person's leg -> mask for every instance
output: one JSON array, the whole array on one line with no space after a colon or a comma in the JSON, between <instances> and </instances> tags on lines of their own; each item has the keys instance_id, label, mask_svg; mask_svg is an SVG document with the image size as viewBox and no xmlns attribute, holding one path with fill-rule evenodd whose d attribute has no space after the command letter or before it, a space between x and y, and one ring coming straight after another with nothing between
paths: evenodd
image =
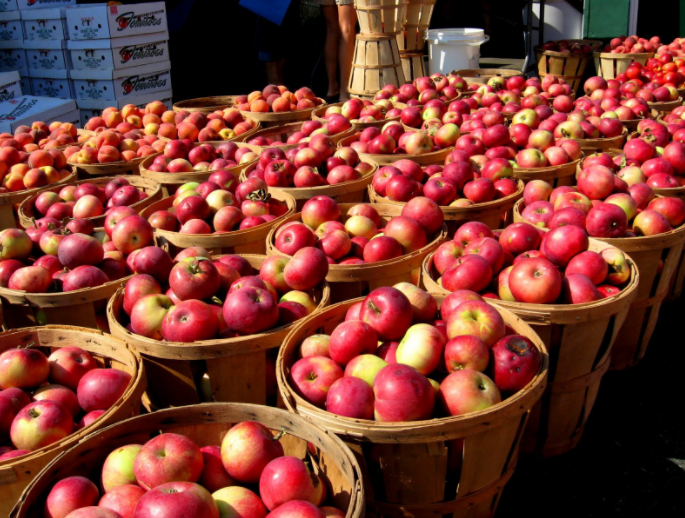
<instances>
[{"instance_id":1,"label":"person's leg","mask_svg":"<svg viewBox=\"0 0 685 518\"><path fill-rule=\"evenodd\" d=\"M324 58L328 81L328 89L326 97L337 97L340 92L340 86L338 80L338 48L339 32L338 13L335 3L328 5L321 5L321 10L325 20L326 28L326 34L324 52Z\"/></svg>"},{"instance_id":2,"label":"person's leg","mask_svg":"<svg viewBox=\"0 0 685 518\"><path fill-rule=\"evenodd\" d=\"M350 99L347 90L354 53L357 17L353 2L345 3L348 0L342 0L338 6L338 18L340 30L339 64L340 68L340 100L342 101Z\"/></svg>"}]
</instances>

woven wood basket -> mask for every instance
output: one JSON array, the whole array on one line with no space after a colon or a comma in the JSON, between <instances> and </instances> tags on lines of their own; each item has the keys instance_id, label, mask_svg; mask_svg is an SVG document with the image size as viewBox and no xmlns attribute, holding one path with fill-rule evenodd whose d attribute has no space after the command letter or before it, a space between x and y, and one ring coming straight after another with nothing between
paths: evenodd
<instances>
[{"instance_id":1,"label":"woven wood basket","mask_svg":"<svg viewBox=\"0 0 685 518\"><path fill-rule=\"evenodd\" d=\"M361 34L388 34L393 36L402 30L402 26L405 20L406 6L406 0L355 0L354 4L357 14Z\"/></svg>"},{"instance_id":2,"label":"woven wood basket","mask_svg":"<svg viewBox=\"0 0 685 518\"><path fill-rule=\"evenodd\" d=\"M113 449L129 444L143 444L161 432L181 434L188 437L201 447L211 445L218 446L232 425L246 421L257 421L276 433L285 432L281 440L286 455L295 456L306 460L323 480L333 505L345 512L345 518L364 518L364 492L361 481L361 470L350 451L338 438L301 417L281 410L256 405L229 403L217 403L164 410L130 419L88 436L72 448L61 455L45 468L21 496L21 502L12 514L11 518L42 518L44 502L51 487L60 479L78 475L94 480L99 480L104 460Z\"/></svg>"},{"instance_id":3,"label":"woven wood basket","mask_svg":"<svg viewBox=\"0 0 685 518\"><path fill-rule=\"evenodd\" d=\"M614 79L620 74L625 72L631 63L637 62L644 66L648 60L655 54L651 53L641 53L625 54L607 53L596 51L593 54L597 74L607 80Z\"/></svg>"},{"instance_id":4,"label":"woven wood basket","mask_svg":"<svg viewBox=\"0 0 685 518\"><path fill-rule=\"evenodd\" d=\"M142 356L148 379L147 402L152 409L201 403L210 401L252 403L264 405L269 401L274 404L275 398L268 398L268 369L270 350L279 347L294 324L276 328L257 334L227 339L215 339L191 343L169 342L147 338L133 333L126 328L127 316L123 310L123 300L125 288L121 287L108 302L107 316L112 334L126 343ZM327 306L330 300L329 284L325 283L311 292L318 305L316 313ZM243 255L257 272L267 256L247 254ZM203 388L203 383L208 383L208 387Z\"/></svg>"},{"instance_id":5,"label":"woven wood basket","mask_svg":"<svg viewBox=\"0 0 685 518\"><path fill-rule=\"evenodd\" d=\"M389 154L385 155L377 154L358 153L361 160L364 161L370 160L376 163L380 166L391 165L398 160L402 158L406 158L410 159L423 167L424 166L436 164L442 164L447 156L453 151L454 147L447 148L419 155L397 154ZM338 148L347 147L360 138L360 134L359 133L343 138L338 144ZM405 128L409 131L416 131L416 128Z\"/></svg>"},{"instance_id":6,"label":"woven wood basket","mask_svg":"<svg viewBox=\"0 0 685 518\"><path fill-rule=\"evenodd\" d=\"M356 38L356 43L348 87L348 92L354 96L372 99L378 91L388 84L401 85L406 82L395 35L381 36L358 34Z\"/></svg>"},{"instance_id":7,"label":"woven wood basket","mask_svg":"<svg viewBox=\"0 0 685 518\"><path fill-rule=\"evenodd\" d=\"M436 0L407 0L405 20L402 27L403 30L397 36L398 46L400 50L413 51L423 51Z\"/></svg>"},{"instance_id":8,"label":"woven wood basket","mask_svg":"<svg viewBox=\"0 0 685 518\"><path fill-rule=\"evenodd\" d=\"M235 96L217 96L213 97L205 97L187 100L178 102L173 105L173 111L177 112L184 111L193 112L197 111L202 113L209 114L217 110L222 110L233 106Z\"/></svg>"},{"instance_id":9,"label":"woven wood basket","mask_svg":"<svg viewBox=\"0 0 685 518\"><path fill-rule=\"evenodd\" d=\"M561 454L575 447L581 438L585 425L594 404L602 377L609 367L612 345L627 316L631 302L635 299L640 278L638 268L633 268L631 279L626 287L617 295L597 302L576 305L532 304L491 300L494 305L509 310L528 323L540 337L550 352L550 375L545 395L533 410L522 445L523 451L547 457ZM446 295L447 291L435 281L438 273L433 269L432 255L426 258L422 271L422 281L427 290ZM590 250L599 251L610 245L590 239Z\"/></svg>"},{"instance_id":10,"label":"woven wood basket","mask_svg":"<svg viewBox=\"0 0 685 518\"><path fill-rule=\"evenodd\" d=\"M428 75L426 68L424 56L423 52L416 52L400 51L400 58L403 69L405 80L412 81L420 77L424 77Z\"/></svg>"},{"instance_id":11,"label":"woven wood basket","mask_svg":"<svg viewBox=\"0 0 685 518\"><path fill-rule=\"evenodd\" d=\"M485 410L460 416L412 422L379 422L341 417L313 406L298 396L289 383L288 377L302 341L313 333L329 333L344 320L347 309L364 299L353 299L330 307L306 319L289 334L280 350L277 366L279 390L288 409L338 435L353 451L362 469L366 495L367 517L372 518L388 517L397 518L417 517L488 518L493 516L503 489L514 470L518 455L518 446L530 410L543 393L546 382L548 360L546 348L533 330L513 313L499 308L506 323L517 333L528 337L541 352L543 360L539 372L525 388L501 403ZM443 297L438 295L439 304Z\"/></svg>"},{"instance_id":12,"label":"woven wood basket","mask_svg":"<svg viewBox=\"0 0 685 518\"><path fill-rule=\"evenodd\" d=\"M33 342L37 348L48 355L56 349L64 347L77 346L91 353L96 360L99 368L112 367L128 372L132 378L126 390L117 403L98 419L88 426L71 434L60 441L22 456L0 462L0 515L7 517L27 486L35 481L39 472L54 459L78 444L91 433L128 418L139 413L141 397L145 389L146 383L142 360L138 354L129 350L124 343L108 334L93 330L76 327L62 326L43 326L13 330L0 334L0 351L27 345Z\"/></svg>"},{"instance_id":13,"label":"woven wood basket","mask_svg":"<svg viewBox=\"0 0 685 518\"><path fill-rule=\"evenodd\" d=\"M541 79L548 75L554 75L564 79L567 83L571 85L572 90L577 91L581 88L585 70L590 59L590 54L584 55L579 55L569 54L553 51L544 50L539 46L535 47L538 64L538 73ZM603 43L597 40L565 40L571 43L578 43L590 45L593 51L600 49Z\"/></svg>"}]
</instances>

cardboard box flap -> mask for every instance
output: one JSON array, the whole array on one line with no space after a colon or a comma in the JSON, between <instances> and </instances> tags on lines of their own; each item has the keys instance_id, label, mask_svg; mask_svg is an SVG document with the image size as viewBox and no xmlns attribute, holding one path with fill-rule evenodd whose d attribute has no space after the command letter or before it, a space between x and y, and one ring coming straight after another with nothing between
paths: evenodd
<instances>
[{"instance_id":1,"label":"cardboard box flap","mask_svg":"<svg viewBox=\"0 0 685 518\"><path fill-rule=\"evenodd\" d=\"M67 41L63 40L24 40L24 48L34 50L59 50L67 48Z\"/></svg>"},{"instance_id":2,"label":"cardboard box flap","mask_svg":"<svg viewBox=\"0 0 685 518\"><path fill-rule=\"evenodd\" d=\"M69 71L65 69L28 69L28 76L32 78L64 79L69 79Z\"/></svg>"},{"instance_id":3,"label":"cardboard box flap","mask_svg":"<svg viewBox=\"0 0 685 518\"><path fill-rule=\"evenodd\" d=\"M69 100L45 97L23 96L22 97L8 101L0 103L0 131L13 131L13 128L26 122L31 123L37 120L50 120L69 113L77 109L75 101Z\"/></svg>"},{"instance_id":4,"label":"cardboard box flap","mask_svg":"<svg viewBox=\"0 0 685 518\"><path fill-rule=\"evenodd\" d=\"M138 75L152 74L158 72L170 70L171 66L170 60L161 62L118 70L70 70L71 78L75 80L113 80L122 79Z\"/></svg>"},{"instance_id":5,"label":"cardboard box flap","mask_svg":"<svg viewBox=\"0 0 685 518\"><path fill-rule=\"evenodd\" d=\"M22 40L0 40L0 49L24 49L24 41Z\"/></svg>"},{"instance_id":6,"label":"cardboard box flap","mask_svg":"<svg viewBox=\"0 0 685 518\"><path fill-rule=\"evenodd\" d=\"M0 21L14 21L21 20L22 18L20 12L21 11L8 11L4 12L0 12Z\"/></svg>"},{"instance_id":7,"label":"cardboard box flap","mask_svg":"<svg viewBox=\"0 0 685 518\"><path fill-rule=\"evenodd\" d=\"M165 31L142 35L107 39L93 40L67 40L67 49L72 50L111 49L116 49L132 45L140 45L168 41L169 39L169 33Z\"/></svg>"},{"instance_id":8,"label":"cardboard box flap","mask_svg":"<svg viewBox=\"0 0 685 518\"><path fill-rule=\"evenodd\" d=\"M163 100L172 98L172 89L149 94L145 94L133 97L111 101L99 99L80 99L76 101L78 108L84 110L103 110L109 106L120 108L128 104L133 104L138 106L145 105L157 100L163 101Z\"/></svg>"},{"instance_id":9,"label":"cardboard box flap","mask_svg":"<svg viewBox=\"0 0 685 518\"><path fill-rule=\"evenodd\" d=\"M50 7L46 8L25 10L21 12L21 18L24 20L41 20L58 19L63 17L62 13L65 9L58 7Z\"/></svg>"}]
</instances>

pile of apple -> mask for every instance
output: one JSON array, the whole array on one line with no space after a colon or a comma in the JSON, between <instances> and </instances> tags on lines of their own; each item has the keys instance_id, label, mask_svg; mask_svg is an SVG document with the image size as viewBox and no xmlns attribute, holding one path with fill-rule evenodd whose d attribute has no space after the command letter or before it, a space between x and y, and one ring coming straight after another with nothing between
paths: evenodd
<instances>
[{"instance_id":1,"label":"pile of apple","mask_svg":"<svg viewBox=\"0 0 685 518\"><path fill-rule=\"evenodd\" d=\"M69 155L69 162L75 164L104 164L120 162L129 162L139 158L158 154L165 144L155 135L143 135L136 129L123 134L115 130L106 130L98 133L85 142L81 148Z\"/></svg>"},{"instance_id":2,"label":"pile of apple","mask_svg":"<svg viewBox=\"0 0 685 518\"><path fill-rule=\"evenodd\" d=\"M461 415L484 410L501 402L503 398L522 390L538 372L541 354L525 336L507 333L505 322L496 308L486 303L479 294L466 290L454 293L445 298L438 316L438 305L432 295L409 283L400 283L395 286L375 289L363 301L352 305L341 323L328 335L313 335L304 340L299 349L300 357L290 368L289 382L299 395L311 404L341 416L384 422L402 422Z\"/></svg>"},{"instance_id":3,"label":"pile of apple","mask_svg":"<svg viewBox=\"0 0 685 518\"><path fill-rule=\"evenodd\" d=\"M664 115L663 120L667 125L667 129L673 140L683 141L683 136L685 132L682 132L677 135L676 134L680 129L685 128L685 119L682 118L685 114L685 106L679 106L669 113Z\"/></svg>"},{"instance_id":4,"label":"pile of apple","mask_svg":"<svg viewBox=\"0 0 685 518\"><path fill-rule=\"evenodd\" d=\"M397 154L420 155L449 148L453 146L460 134L458 126L452 123L444 124L437 118L431 128L427 127L423 130L406 130L400 121L390 121L381 129L374 127L369 127L354 136L357 140L351 141L350 146L359 154L378 154L382 155Z\"/></svg>"},{"instance_id":5,"label":"pile of apple","mask_svg":"<svg viewBox=\"0 0 685 518\"><path fill-rule=\"evenodd\" d=\"M351 122L367 123L380 121L398 117L400 114L400 109L395 107L392 101L388 99L380 99L373 102L371 101L354 98L344 102L341 106L331 106L327 108L323 118L329 120L336 114L341 115Z\"/></svg>"},{"instance_id":6,"label":"pile of apple","mask_svg":"<svg viewBox=\"0 0 685 518\"><path fill-rule=\"evenodd\" d=\"M0 287L31 293L56 293L96 287L122 278L137 270L134 260L136 251L151 244L153 239L153 230L149 223L128 206L111 208L105 219L105 232L95 233L92 222L85 219L73 219L61 227L59 220L51 217L43 217L27 230L9 229L0 232Z\"/></svg>"},{"instance_id":7,"label":"pile of apple","mask_svg":"<svg viewBox=\"0 0 685 518\"><path fill-rule=\"evenodd\" d=\"M286 142L271 139L263 135L252 138L246 142L250 144L264 147L273 145L274 146L295 145L300 143L305 139L312 138L317 135L331 136L344 132L352 127L350 121L345 117L339 114L333 113L328 115L325 123L315 120L308 121L302 124L301 129L295 132L287 138Z\"/></svg>"},{"instance_id":8,"label":"pile of apple","mask_svg":"<svg viewBox=\"0 0 685 518\"><path fill-rule=\"evenodd\" d=\"M62 221L65 217L79 219L97 217L106 214L106 210L120 206L130 206L148 197L147 193L130 184L126 177L117 177L106 184L104 188L88 182L77 185L67 185L57 192L47 191L43 192L37 196L33 204L37 216L41 218L51 218L55 220L53 223Z\"/></svg>"},{"instance_id":9,"label":"pile of apple","mask_svg":"<svg viewBox=\"0 0 685 518\"><path fill-rule=\"evenodd\" d=\"M685 49L685 39L677 37L669 44L662 44L657 50L656 57L661 59L662 55L669 55L673 58L679 58L683 56L683 52ZM680 68L683 64L679 64L678 67ZM677 70L682 73L684 71Z\"/></svg>"},{"instance_id":10,"label":"pile of apple","mask_svg":"<svg viewBox=\"0 0 685 518\"><path fill-rule=\"evenodd\" d=\"M157 119L146 116L153 115L159 118L166 112L166 106L160 101L153 101L145 106L142 110L135 105L129 104L120 109L116 107L108 107L103 110L101 116L91 118L84 127L84 129L98 133L106 129L116 130L120 133L125 134L135 129L142 130L147 130L144 134L156 134L156 131L152 131L152 127L147 128L147 124L156 123Z\"/></svg>"},{"instance_id":11,"label":"pile of apple","mask_svg":"<svg viewBox=\"0 0 685 518\"><path fill-rule=\"evenodd\" d=\"M589 250L589 239L586 230L570 222L562 221L547 233L529 223L513 223L496 235L486 226L479 222L469 222L458 229L453 241L442 244L433 255L433 264L440 277L436 280L443 288L451 292L470 290L481 293L486 297L507 301L540 304L576 304L590 302L615 295L630 279L630 267L623 252L615 248L609 248L599 253Z\"/></svg>"},{"instance_id":12,"label":"pile of apple","mask_svg":"<svg viewBox=\"0 0 685 518\"><path fill-rule=\"evenodd\" d=\"M250 178L239 184L228 170L214 171L207 181L200 183L194 182L186 183L179 187L175 194L172 206L165 210L159 210L150 215L148 220L152 227L162 230L191 234L217 234L250 228L269 222L286 213L288 208L284 202L273 197L268 193L268 187L264 181L257 178Z\"/></svg>"},{"instance_id":13,"label":"pile of apple","mask_svg":"<svg viewBox=\"0 0 685 518\"><path fill-rule=\"evenodd\" d=\"M228 430L220 445L208 445L201 448L189 437L174 433L163 433L142 444L128 444L113 450L105 459L101 469L102 495L97 485L86 477L74 476L61 479L52 487L46 499L45 516L53 518L216 518L224 517L263 518L344 518L346 513L334 507L324 505L331 499L324 480L299 457L286 456L280 440L282 434L277 435L259 422L245 421L235 425Z\"/></svg>"},{"instance_id":14,"label":"pile of apple","mask_svg":"<svg viewBox=\"0 0 685 518\"><path fill-rule=\"evenodd\" d=\"M604 110L598 114L603 116L604 112L614 111L623 105L633 109L639 104L643 105L647 104L647 113L649 113L649 103L676 101L679 96L677 88L672 83L666 83L662 85L655 81L645 82L637 78L632 78L622 82L615 79L607 81L597 75L588 79L584 85L584 89L590 101L594 101L594 105ZM579 104L580 98L576 102L576 107L585 110L592 107L585 99ZM638 67L631 65L632 69L638 71ZM644 113L644 108L639 109ZM597 110L592 114L597 114ZM642 112L641 115L647 116Z\"/></svg>"},{"instance_id":15,"label":"pile of apple","mask_svg":"<svg viewBox=\"0 0 685 518\"><path fill-rule=\"evenodd\" d=\"M556 41L549 41L541 46L542 50L558 52L563 54L580 55L586 55L591 53L592 49L589 45L576 42L569 42L565 40L560 40Z\"/></svg>"},{"instance_id":16,"label":"pile of apple","mask_svg":"<svg viewBox=\"0 0 685 518\"><path fill-rule=\"evenodd\" d=\"M155 131L158 136L168 140L187 139L193 142L209 142L230 140L253 129L256 124L252 119L246 118L235 108L227 108L223 110L218 110L208 115L201 112L190 112L184 109L178 112L166 111L153 122L145 126L147 131Z\"/></svg>"},{"instance_id":17,"label":"pile of apple","mask_svg":"<svg viewBox=\"0 0 685 518\"><path fill-rule=\"evenodd\" d=\"M61 177L70 174L65 169L67 165L67 156L60 150L55 149L43 150L34 150L29 153L19 150L6 141L6 145L0 145L0 194L44 187L59 181Z\"/></svg>"},{"instance_id":18,"label":"pile of apple","mask_svg":"<svg viewBox=\"0 0 685 518\"><path fill-rule=\"evenodd\" d=\"M661 44L660 36L655 36L649 39L642 38L635 35L629 36L622 36L611 39L608 45L605 46L602 52L619 54L642 53L654 53Z\"/></svg>"},{"instance_id":19,"label":"pile of apple","mask_svg":"<svg viewBox=\"0 0 685 518\"><path fill-rule=\"evenodd\" d=\"M217 146L207 143L196 145L188 140L172 140L164 143L160 155L156 157L147 169L154 172L179 173L226 170L237 165L249 163L257 158L256 154L246 147L240 147L234 142L223 142Z\"/></svg>"},{"instance_id":20,"label":"pile of apple","mask_svg":"<svg viewBox=\"0 0 685 518\"><path fill-rule=\"evenodd\" d=\"M460 91L468 90L468 85L464 79L454 74L449 74L445 76L439 73L435 73L428 77L421 77L417 78L411 83L407 83L398 87L390 84L383 87L375 96L376 101L385 99L395 102L403 103L411 106L422 105L432 99L448 101L456 98Z\"/></svg>"},{"instance_id":21,"label":"pile of apple","mask_svg":"<svg viewBox=\"0 0 685 518\"><path fill-rule=\"evenodd\" d=\"M57 147L61 147L79 143L86 140L87 136L79 137L76 126L72 123L52 122L49 125L43 122L37 121L30 126L22 125L16 128L13 135L9 133L0 133L0 146L5 146L10 145L21 151L29 153L38 149L50 150Z\"/></svg>"},{"instance_id":22,"label":"pile of apple","mask_svg":"<svg viewBox=\"0 0 685 518\"><path fill-rule=\"evenodd\" d=\"M30 344L28 346L9 349L0 354L0 429L0 444L5 444L8 438L12 445L0 446L0 462L21 456L59 441L79 429L88 426L118 402L131 381L131 374L115 368L100 368L90 353L76 346L58 348L48 357Z\"/></svg>"},{"instance_id":23,"label":"pile of apple","mask_svg":"<svg viewBox=\"0 0 685 518\"><path fill-rule=\"evenodd\" d=\"M289 324L312 313L317 307L313 290L322 283L328 272L328 263L323 252L313 247L302 248L292 258L270 257L265 261L257 274L245 258L235 255L228 255L212 260L208 252L200 247L183 250L173 261L167 252L155 247L147 247L135 256L137 274L127 281L123 302L123 309L128 318L127 328L136 334L157 340L188 343L203 340L251 335Z\"/></svg>"},{"instance_id":24,"label":"pile of apple","mask_svg":"<svg viewBox=\"0 0 685 518\"><path fill-rule=\"evenodd\" d=\"M404 206L400 216L392 218L382 229L380 216L372 204L360 204L353 207L347 212L347 220L342 224L340 207L334 200L326 196L316 196L305 203L301 212L301 222L290 222L280 227L276 232L274 246L282 253L292 257L303 248L315 246L324 252L325 256L330 264L352 265L370 263L392 259L418 250L426 246L430 238L442 227L444 216L438 205L425 197L414 198Z\"/></svg>"},{"instance_id":25,"label":"pile of apple","mask_svg":"<svg viewBox=\"0 0 685 518\"><path fill-rule=\"evenodd\" d=\"M254 169L249 173L248 177L261 179L270 187L280 187L284 188L293 187L299 188L335 185L359 179L373 170L373 166L367 162L362 162L357 152L350 147L336 148L328 136L324 135L315 136L307 143L303 143L285 152L277 147L265 149L260 155L259 160Z\"/></svg>"},{"instance_id":26,"label":"pile of apple","mask_svg":"<svg viewBox=\"0 0 685 518\"><path fill-rule=\"evenodd\" d=\"M267 113L269 112L278 113L309 109L318 106L322 104L322 100L317 97L312 90L306 87L301 88L292 93L285 86L269 84L261 91L254 91L247 95L240 95L234 98L235 107L242 112Z\"/></svg>"},{"instance_id":27,"label":"pile of apple","mask_svg":"<svg viewBox=\"0 0 685 518\"><path fill-rule=\"evenodd\" d=\"M652 236L671 231L685 222L685 202L678 198L663 197L655 198L651 188L647 184L636 181L645 175L637 166L626 166L616 175L609 164L611 158L603 154L587 158L577 180L578 187L560 187L553 189L546 182L537 180L528 184L523 192L526 205L520 214L525 220L538 227L553 229L566 225L579 226L592 237L601 238L617 238L641 236Z\"/></svg>"},{"instance_id":28,"label":"pile of apple","mask_svg":"<svg viewBox=\"0 0 685 518\"><path fill-rule=\"evenodd\" d=\"M445 166L439 165L431 165L423 168L410 160L402 159L389 166L381 167L374 175L372 185L377 194L397 202L406 202L419 196L424 196L441 206L466 207L479 203L487 202L514 194L518 189L517 182L513 178L514 170L507 159L496 158L485 163L479 173L475 172L466 153L456 150L451 153Z\"/></svg>"}]
</instances>

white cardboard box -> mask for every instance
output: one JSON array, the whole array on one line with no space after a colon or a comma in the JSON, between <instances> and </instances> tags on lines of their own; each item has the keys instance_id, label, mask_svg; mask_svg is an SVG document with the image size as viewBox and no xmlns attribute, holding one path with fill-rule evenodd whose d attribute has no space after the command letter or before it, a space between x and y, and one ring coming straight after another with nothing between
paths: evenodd
<instances>
[{"instance_id":1,"label":"white cardboard box","mask_svg":"<svg viewBox=\"0 0 685 518\"><path fill-rule=\"evenodd\" d=\"M17 0L17 3L20 10L25 11L30 11L54 7L63 7L77 4L77 0Z\"/></svg>"},{"instance_id":2,"label":"white cardboard box","mask_svg":"<svg viewBox=\"0 0 685 518\"><path fill-rule=\"evenodd\" d=\"M167 31L167 18L165 2L149 2L151 3L120 5L100 5L89 7L82 7L78 9L67 10L66 16L69 38L76 40L85 40L111 38Z\"/></svg>"},{"instance_id":3,"label":"white cardboard box","mask_svg":"<svg viewBox=\"0 0 685 518\"><path fill-rule=\"evenodd\" d=\"M32 95L32 87L30 83L30 79L28 69L24 68L17 70L21 77L20 82L22 93L24 96L28 95Z\"/></svg>"},{"instance_id":4,"label":"white cardboard box","mask_svg":"<svg viewBox=\"0 0 685 518\"><path fill-rule=\"evenodd\" d=\"M12 40L10 41L0 41L0 71L13 71L23 68L27 68L26 53L24 49L22 40Z\"/></svg>"},{"instance_id":5,"label":"white cardboard box","mask_svg":"<svg viewBox=\"0 0 685 518\"><path fill-rule=\"evenodd\" d=\"M66 9L62 8L46 8L44 9L35 9L22 12L22 21L24 30L25 40L61 40L67 38L68 34L66 30L65 23Z\"/></svg>"},{"instance_id":6,"label":"white cardboard box","mask_svg":"<svg viewBox=\"0 0 685 518\"><path fill-rule=\"evenodd\" d=\"M159 92L150 94L146 94L130 98L115 101L93 100L77 100L77 105L80 109L81 115L81 125L85 126L89 119L100 115L104 109L111 106L121 108L127 104L133 104L141 108L153 101L160 101L165 104L168 110L171 110L173 105L171 90Z\"/></svg>"},{"instance_id":7,"label":"white cardboard box","mask_svg":"<svg viewBox=\"0 0 685 518\"><path fill-rule=\"evenodd\" d=\"M59 118L71 113L76 109L76 105L75 101L43 97L25 96L0 103L0 132L8 132L13 133L18 126L25 125L30 125L36 121L59 120Z\"/></svg>"},{"instance_id":8,"label":"white cardboard box","mask_svg":"<svg viewBox=\"0 0 685 518\"><path fill-rule=\"evenodd\" d=\"M68 40L67 47L70 52L73 68L81 70L122 69L163 61L169 61L169 37L168 32L160 32L151 34L119 38L96 40Z\"/></svg>"},{"instance_id":9,"label":"white cardboard box","mask_svg":"<svg viewBox=\"0 0 685 518\"><path fill-rule=\"evenodd\" d=\"M71 64L70 55L66 48L66 40L37 40L31 41L27 40L23 42L26 52L27 65L29 69L71 69Z\"/></svg>"},{"instance_id":10,"label":"white cardboard box","mask_svg":"<svg viewBox=\"0 0 685 518\"><path fill-rule=\"evenodd\" d=\"M66 114L57 116L52 119L45 121L47 125L55 121L66 123L71 123L77 126L80 126L80 110L76 109Z\"/></svg>"},{"instance_id":11,"label":"white cardboard box","mask_svg":"<svg viewBox=\"0 0 685 518\"><path fill-rule=\"evenodd\" d=\"M18 7L17 0L0 0L0 12L13 11L19 10L18 9Z\"/></svg>"},{"instance_id":12,"label":"white cardboard box","mask_svg":"<svg viewBox=\"0 0 685 518\"><path fill-rule=\"evenodd\" d=\"M120 70L71 70L70 74L74 85L75 98L80 99L99 99L111 101L129 98L149 93L154 93L171 89L171 82L170 71L171 65L169 61L156 63Z\"/></svg>"},{"instance_id":13,"label":"white cardboard box","mask_svg":"<svg viewBox=\"0 0 685 518\"><path fill-rule=\"evenodd\" d=\"M33 95L66 99L74 99L73 87L69 77L69 71L64 69L45 70L39 69L29 69L29 75L30 76Z\"/></svg>"},{"instance_id":14,"label":"white cardboard box","mask_svg":"<svg viewBox=\"0 0 685 518\"><path fill-rule=\"evenodd\" d=\"M12 71L14 72L0 73L0 102L2 102L22 96L22 92L20 80L20 76L18 71Z\"/></svg>"},{"instance_id":15,"label":"white cardboard box","mask_svg":"<svg viewBox=\"0 0 685 518\"><path fill-rule=\"evenodd\" d=\"M23 40L23 35L21 17L19 11L9 11L7 12L0 12L0 40Z\"/></svg>"}]
</instances>

